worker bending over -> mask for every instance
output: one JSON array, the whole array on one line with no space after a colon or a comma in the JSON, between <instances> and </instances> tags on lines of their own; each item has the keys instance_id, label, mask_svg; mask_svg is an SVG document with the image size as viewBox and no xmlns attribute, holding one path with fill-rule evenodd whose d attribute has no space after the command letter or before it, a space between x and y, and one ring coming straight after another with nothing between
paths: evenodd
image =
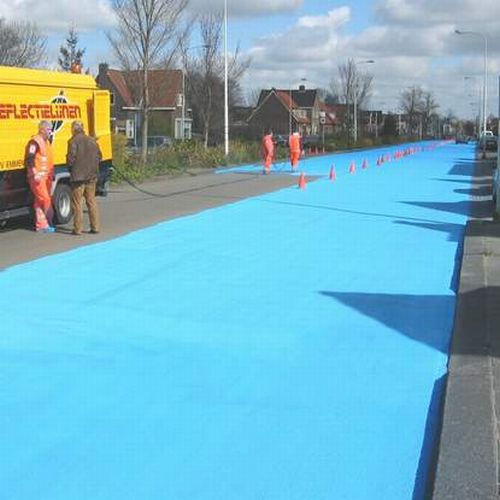
<instances>
[{"instance_id":1,"label":"worker bending over","mask_svg":"<svg viewBox=\"0 0 500 500\"><path fill-rule=\"evenodd\" d=\"M272 130L267 130L262 140L262 152L264 168L264 174L269 174L271 166L273 161L274 155L274 148L273 135Z\"/></svg>"}]
</instances>

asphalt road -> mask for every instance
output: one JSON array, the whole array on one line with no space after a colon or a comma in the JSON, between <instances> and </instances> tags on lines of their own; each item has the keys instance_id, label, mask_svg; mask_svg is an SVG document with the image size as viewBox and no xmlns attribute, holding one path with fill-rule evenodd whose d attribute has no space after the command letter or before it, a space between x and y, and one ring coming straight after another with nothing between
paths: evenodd
<instances>
[{"instance_id":1,"label":"asphalt road","mask_svg":"<svg viewBox=\"0 0 500 500\"><path fill-rule=\"evenodd\" d=\"M296 178L289 175L272 175L266 176L253 174L231 173L222 175L211 172L204 172L199 174L175 178L162 178L142 184L140 188L162 196L154 196L140 192L126 184L112 187L107 198L98 198L102 222L102 232L97 235L85 234L81 236L71 236L71 225L59 227L55 234L38 234L33 231L29 220L23 219L12 221L0 231L0 269L48 255L66 251L73 248L117 237L138 229L166 220L198 212L204 210L293 185L297 182ZM87 221L86 213L83 220Z\"/></svg>"}]
</instances>

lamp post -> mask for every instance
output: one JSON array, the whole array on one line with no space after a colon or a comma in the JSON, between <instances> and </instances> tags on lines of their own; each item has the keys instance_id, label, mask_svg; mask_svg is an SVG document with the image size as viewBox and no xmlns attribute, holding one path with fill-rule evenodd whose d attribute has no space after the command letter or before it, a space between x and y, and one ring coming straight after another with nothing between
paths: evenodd
<instances>
[{"instance_id":1,"label":"lamp post","mask_svg":"<svg viewBox=\"0 0 500 500\"><path fill-rule=\"evenodd\" d=\"M463 31L458 29L454 31L458 35L465 35L478 36L482 38L484 43L484 72L483 81L482 104L482 120L483 118L482 127L483 135L485 134L487 127L487 86L488 72L487 68L488 62L488 58L487 54L488 48L487 38L484 34L480 32L470 31Z\"/></svg>"},{"instance_id":2,"label":"lamp post","mask_svg":"<svg viewBox=\"0 0 500 500\"><path fill-rule=\"evenodd\" d=\"M357 111L357 88L356 81L354 81L353 84L354 95L353 96L353 103L354 125L354 144L356 144L358 139L358 134ZM354 66L356 66L362 64L372 64L376 61L372 60L366 60L364 61L354 62Z\"/></svg>"},{"instance_id":3,"label":"lamp post","mask_svg":"<svg viewBox=\"0 0 500 500\"><path fill-rule=\"evenodd\" d=\"M228 21L227 4L227 0L224 0L224 133L225 151L225 155L228 156L229 152L229 122L228 99L228 56L227 52L228 48Z\"/></svg>"},{"instance_id":4,"label":"lamp post","mask_svg":"<svg viewBox=\"0 0 500 500\"><path fill-rule=\"evenodd\" d=\"M477 133L479 137L479 132L481 128L482 120L482 94L481 89L476 86L476 76L466 75L464 77L464 81L474 81L473 93L477 95L469 94L468 93L468 97L478 99L478 102L474 104L474 107L478 106L477 107ZM473 112L475 113L475 108L474 108Z\"/></svg>"}]
</instances>

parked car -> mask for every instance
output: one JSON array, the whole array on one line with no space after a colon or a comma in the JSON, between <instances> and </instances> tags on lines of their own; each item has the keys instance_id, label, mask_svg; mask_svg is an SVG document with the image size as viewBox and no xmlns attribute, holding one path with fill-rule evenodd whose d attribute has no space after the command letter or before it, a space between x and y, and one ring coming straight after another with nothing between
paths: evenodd
<instances>
[{"instance_id":1,"label":"parked car","mask_svg":"<svg viewBox=\"0 0 500 500\"><path fill-rule=\"evenodd\" d=\"M481 139L484 135L484 137L494 137L494 135L492 131L488 130L485 131L481 133Z\"/></svg>"},{"instance_id":2,"label":"parked car","mask_svg":"<svg viewBox=\"0 0 500 500\"><path fill-rule=\"evenodd\" d=\"M170 147L173 143L173 139L168 136L149 136L147 141L148 147L148 151L153 151L157 149L162 149ZM129 150L137 154L141 149L141 144L133 145L128 146Z\"/></svg>"},{"instance_id":3,"label":"parked car","mask_svg":"<svg viewBox=\"0 0 500 500\"><path fill-rule=\"evenodd\" d=\"M276 146L279 146L288 147L288 137L282 134L275 134L277 135L273 135L273 140Z\"/></svg>"},{"instance_id":4,"label":"parked car","mask_svg":"<svg viewBox=\"0 0 500 500\"><path fill-rule=\"evenodd\" d=\"M480 140L477 146L478 154L480 156L483 158L490 157L493 155L496 155L498 147L498 141L496 137L492 136L483 135Z\"/></svg>"},{"instance_id":5,"label":"parked car","mask_svg":"<svg viewBox=\"0 0 500 500\"><path fill-rule=\"evenodd\" d=\"M171 137L165 136L149 136L148 139L148 148L165 148L169 147L173 144L173 140Z\"/></svg>"},{"instance_id":6,"label":"parked car","mask_svg":"<svg viewBox=\"0 0 500 500\"><path fill-rule=\"evenodd\" d=\"M304 148L313 146L314 147L318 147L321 143L321 137L318 135L307 135L303 137L302 142Z\"/></svg>"}]
</instances>

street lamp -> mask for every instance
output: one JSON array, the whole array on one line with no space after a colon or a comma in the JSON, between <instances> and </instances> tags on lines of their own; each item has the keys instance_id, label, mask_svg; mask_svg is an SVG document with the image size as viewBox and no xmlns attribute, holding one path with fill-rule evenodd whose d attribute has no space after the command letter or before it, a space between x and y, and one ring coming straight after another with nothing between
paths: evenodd
<instances>
[{"instance_id":1,"label":"street lamp","mask_svg":"<svg viewBox=\"0 0 500 500\"><path fill-rule=\"evenodd\" d=\"M488 48L487 37L483 33L472 31L463 31L456 29L455 32L458 35L465 35L478 36L483 38L484 44L484 68L482 100L483 106L482 112L483 124L482 122L483 135L485 134L487 126L486 106L487 104L487 81L488 77L487 62L488 61L487 54Z\"/></svg>"},{"instance_id":2,"label":"street lamp","mask_svg":"<svg viewBox=\"0 0 500 500\"><path fill-rule=\"evenodd\" d=\"M228 25L227 4L227 0L224 0L224 130L225 150L225 154L227 158L229 151L229 122L228 99L228 56L227 52L228 48Z\"/></svg>"},{"instance_id":3,"label":"street lamp","mask_svg":"<svg viewBox=\"0 0 500 500\"><path fill-rule=\"evenodd\" d=\"M473 98L477 98L478 99L478 103L476 103L478 111L478 131L480 130L482 121L482 101L481 90L476 87L476 76L466 75L464 77L464 81L472 81L474 82L473 87L473 91L475 95L468 93L467 97Z\"/></svg>"},{"instance_id":4,"label":"street lamp","mask_svg":"<svg viewBox=\"0 0 500 500\"><path fill-rule=\"evenodd\" d=\"M358 135L357 112L357 82L355 81L353 82L354 90L353 102L354 124L354 144L356 144L358 139ZM354 62L355 67L356 66L362 64L371 64L375 62L374 60L366 60L364 61Z\"/></svg>"}]
</instances>

